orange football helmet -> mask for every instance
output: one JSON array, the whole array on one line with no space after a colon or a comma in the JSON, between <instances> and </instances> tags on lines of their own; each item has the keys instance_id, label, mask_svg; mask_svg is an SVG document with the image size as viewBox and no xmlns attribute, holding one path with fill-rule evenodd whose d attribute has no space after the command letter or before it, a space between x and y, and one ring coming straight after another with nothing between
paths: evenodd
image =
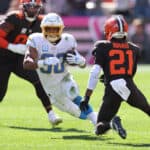
<instances>
[{"instance_id":1,"label":"orange football helmet","mask_svg":"<svg viewBox=\"0 0 150 150\"><path fill-rule=\"evenodd\" d=\"M24 14L26 18L26 20L31 21L29 22L34 22L32 21L36 20L36 18L39 14L42 7L42 1L40 0L20 0L20 4L22 7Z\"/></svg>"},{"instance_id":2,"label":"orange football helmet","mask_svg":"<svg viewBox=\"0 0 150 150\"><path fill-rule=\"evenodd\" d=\"M128 34L128 25L124 18L122 17L124 16L118 15L110 17L108 20L106 20L104 27L104 33L107 40L112 40L110 39L115 38L120 39L125 37L126 38Z\"/></svg>"}]
</instances>

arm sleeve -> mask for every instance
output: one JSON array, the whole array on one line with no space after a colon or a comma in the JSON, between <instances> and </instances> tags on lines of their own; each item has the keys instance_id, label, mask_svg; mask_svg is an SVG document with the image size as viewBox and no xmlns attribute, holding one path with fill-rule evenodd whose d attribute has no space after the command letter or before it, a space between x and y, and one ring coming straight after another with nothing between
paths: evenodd
<instances>
[{"instance_id":1,"label":"arm sleeve","mask_svg":"<svg viewBox=\"0 0 150 150\"><path fill-rule=\"evenodd\" d=\"M91 70L89 77L88 84L87 88L91 90L94 90L98 82L100 73L101 71L101 66L96 64L94 65L93 66Z\"/></svg>"}]
</instances>

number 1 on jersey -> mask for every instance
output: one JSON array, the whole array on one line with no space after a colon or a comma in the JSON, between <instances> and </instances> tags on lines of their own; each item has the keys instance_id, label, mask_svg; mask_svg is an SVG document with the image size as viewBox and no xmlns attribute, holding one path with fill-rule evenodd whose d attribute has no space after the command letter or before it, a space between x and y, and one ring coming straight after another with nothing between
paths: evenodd
<instances>
[{"instance_id":1,"label":"number 1 on jersey","mask_svg":"<svg viewBox=\"0 0 150 150\"><path fill-rule=\"evenodd\" d=\"M133 54L132 50L123 51L121 50L116 50L114 49L110 51L109 54L110 57L115 57L115 56L118 58L112 58L114 59L110 60L110 74L113 75L123 75L127 74L128 75L132 75L133 71Z\"/></svg>"}]
</instances>

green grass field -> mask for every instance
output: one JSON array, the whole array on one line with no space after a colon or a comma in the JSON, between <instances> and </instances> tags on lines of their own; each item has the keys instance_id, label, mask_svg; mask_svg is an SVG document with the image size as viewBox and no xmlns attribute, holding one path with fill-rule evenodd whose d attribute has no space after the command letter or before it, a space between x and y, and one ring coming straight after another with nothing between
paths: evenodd
<instances>
[{"instance_id":1,"label":"green grass field","mask_svg":"<svg viewBox=\"0 0 150 150\"><path fill-rule=\"evenodd\" d=\"M94 130L92 124L88 120L84 121L73 117L68 114L61 112L55 108L54 109L63 119L63 123L58 127L54 129L49 124L46 113L40 102L35 95L35 92L31 84L19 78L12 74L9 84L8 92L3 101L0 105L0 150L138 150L150 150L150 118L140 111L136 109L131 107L125 103L123 103L118 113L121 116L124 126L127 130L128 135L126 140L121 139L113 130L109 131L106 135L102 136L98 136L94 135ZM135 77L135 81L140 89L141 89L150 102L150 66L139 66L137 75ZM83 70L75 68L76 69L70 69L79 85L80 89L81 95L84 95L84 91L86 87L88 77L89 69L85 69ZM103 86L100 82L97 87L91 99L91 103L96 111L98 111L101 100L103 93Z\"/></svg>"}]
</instances>

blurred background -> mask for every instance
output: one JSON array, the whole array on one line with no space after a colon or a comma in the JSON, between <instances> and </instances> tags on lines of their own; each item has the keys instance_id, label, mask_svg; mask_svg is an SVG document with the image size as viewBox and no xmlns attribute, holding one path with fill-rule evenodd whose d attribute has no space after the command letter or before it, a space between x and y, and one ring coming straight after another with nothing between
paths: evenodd
<instances>
[{"instance_id":1,"label":"blurred background","mask_svg":"<svg viewBox=\"0 0 150 150\"><path fill-rule=\"evenodd\" d=\"M120 14L124 16L129 24L129 39L141 47L142 55L141 59L139 63L144 64L150 64L150 0L43 0L44 5L43 9L41 13L46 14L50 12L55 12L62 16L65 24L65 32L71 33L76 37L78 44L78 49L81 54L85 56L88 63L91 64L93 63L93 59L91 55L92 48L95 41L104 39L103 31L104 23L106 18L113 14ZM1 0L0 11L0 20L5 17L6 13L10 11L19 9L19 0Z\"/></svg>"}]
</instances>

